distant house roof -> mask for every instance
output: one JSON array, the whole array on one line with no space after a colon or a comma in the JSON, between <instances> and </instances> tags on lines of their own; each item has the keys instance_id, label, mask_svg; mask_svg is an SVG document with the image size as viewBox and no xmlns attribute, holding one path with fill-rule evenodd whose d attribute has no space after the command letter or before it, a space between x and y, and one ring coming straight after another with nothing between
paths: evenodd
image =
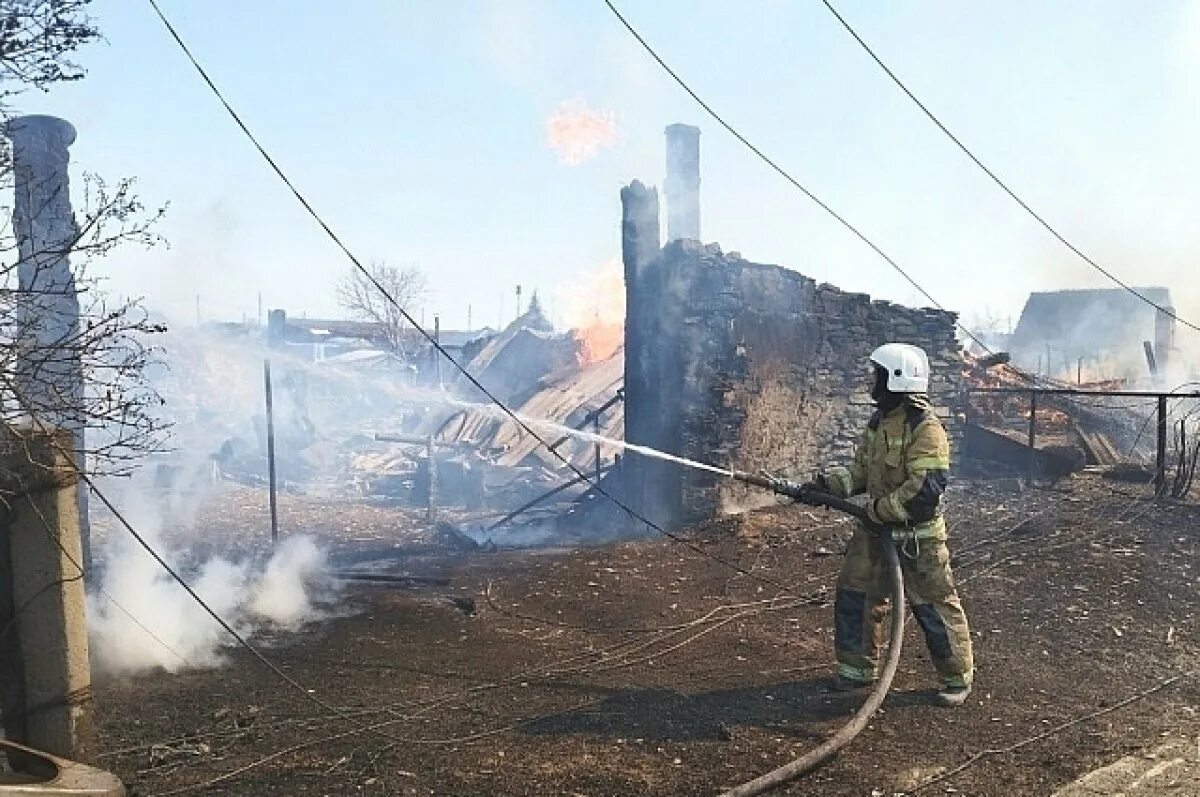
<instances>
[{"instance_id":1,"label":"distant house roof","mask_svg":"<svg viewBox=\"0 0 1200 797\"><path fill-rule=\"evenodd\" d=\"M285 339L289 342L327 342L332 338L368 340L381 340L384 336L383 325L367 321L344 319L298 318L288 316L286 320ZM444 329L440 331L439 339L442 345L452 348L461 348L478 339L494 333L486 328L482 330L452 330ZM414 338L418 337L419 333L415 329L410 331ZM429 327L426 331L432 334L433 328Z\"/></svg>"},{"instance_id":2,"label":"distant house roof","mask_svg":"<svg viewBox=\"0 0 1200 797\"><path fill-rule=\"evenodd\" d=\"M1122 288L1096 288L1082 290L1054 290L1030 294L1013 333L1013 346L1039 340L1060 340L1064 337L1092 336L1096 342L1122 340L1144 328L1152 335L1156 309ZM1165 288L1136 288L1141 295L1164 307L1171 307L1171 291ZM1132 325L1139 329L1128 329Z\"/></svg>"},{"instance_id":3,"label":"distant house roof","mask_svg":"<svg viewBox=\"0 0 1200 797\"><path fill-rule=\"evenodd\" d=\"M1045 351L1047 346L1063 352L1098 353L1136 347L1140 350L1143 340L1153 339L1157 312L1155 308L1131 293L1122 289L1085 289L1033 293L1029 296L1013 334L1010 346L1014 353L1021 351ZM1166 307L1172 307L1170 291L1162 287L1136 288L1140 294L1156 304Z\"/></svg>"},{"instance_id":4,"label":"distant house roof","mask_svg":"<svg viewBox=\"0 0 1200 797\"><path fill-rule=\"evenodd\" d=\"M455 348L461 348L481 338L494 334L490 329L478 330L450 330L442 329L440 333L439 341L443 346Z\"/></svg>"},{"instance_id":5,"label":"distant house roof","mask_svg":"<svg viewBox=\"0 0 1200 797\"><path fill-rule=\"evenodd\" d=\"M285 340L292 342L302 342L312 340L324 340L330 337L365 339L370 340L384 335L382 325L370 322L351 320L304 318L297 318L289 316L286 320L285 331Z\"/></svg>"},{"instance_id":6,"label":"distant house roof","mask_svg":"<svg viewBox=\"0 0 1200 797\"><path fill-rule=\"evenodd\" d=\"M328 357L318 363L318 367L340 367L356 369L386 370L399 369L411 370L413 366L407 363L393 353L376 349L357 349L342 353L332 357Z\"/></svg>"},{"instance_id":7,"label":"distant house roof","mask_svg":"<svg viewBox=\"0 0 1200 797\"><path fill-rule=\"evenodd\" d=\"M331 357L325 359L324 362L331 364L341 364L371 362L393 360L399 362L399 359L394 355L388 352L374 349L360 349L347 352Z\"/></svg>"}]
</instances>

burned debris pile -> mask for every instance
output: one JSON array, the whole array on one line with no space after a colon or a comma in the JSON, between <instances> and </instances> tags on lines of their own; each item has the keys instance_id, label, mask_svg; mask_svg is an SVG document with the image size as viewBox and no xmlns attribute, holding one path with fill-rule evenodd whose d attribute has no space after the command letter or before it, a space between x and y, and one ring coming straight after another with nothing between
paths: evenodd
<instances>
[{"instance_id":1,"label":"burned debris pile","mask_svg":"<svg viewBox=\"0 0 1200 797\"><path fill-rule=\"evenodd\" d=\"M1165 311L1134 301L1125 292L1100 290L1033 293L1014 332L991 340L1003 352L964 352L955 313L933 308L911 308L821 283L788 268L751 261L700 239L699 130L683 124L667 127L666 210L660 208L658 191L636 180L622 190L623 315L567 332L555 330L536 300L505 330L436 331L444 349L478 381L466 378L419 337L390 348L383 331L359 322L294 319L272 310L264 347L233 326L181 347L185 363L165 379L180 382L190 438L172 467L208 468L215 476L261 485L266 471L261 365L268 356L277 362L275 437L283 488L440 511L463 511L474 522L553 515L559 531L596 538L637 531L622 507L595 498L591 481L643 517L667 529L689 526L776 500L703 468L690 468L634 451L638 446L709 465L802 479L818 467L846 460L874 409L863 364L873 348L894 341L917 344L930 356L932 406L947 429L959 466L985 463L975 471L1055 478L1087 466L1145 471L1163 434L1153 426L1154 398L1074 396L1073 391L1164 390L1182 371L1166 289L1144 289ZM1178 402L1185 421L1193 405Z\"/></svg>"},{"instance_id":2,"label":"burned debris pile","mask_svg":"<svg viewBox=\"0 0 1200 797\"><path fill-rule=\"evenodd\" d=\"M274 442L279 483L284 491L417 508L499 514L554 488L574 474L445 362L437 369L433 350L384 351L368 327L331 321L275 321L285 331L265 336L254 325L215 325L171 334L169 364L155 377L177 424L175 447L156 464L160 487L229 480L258 487L267 484L264 360L272 361ZM576 466L590 473L605 472L616 459L617 449L563 435L576 427L613 439L623 437L622 351L594 363L583 356L579 333L555 331L536 303L499 334L486 329L457 345L451 356L460 356L483 386L523 416L537 421L536 432ZM559 511L582 491L582 487L557 495Z\"/></svg>"},{"instance_id":3,"label":"burned debris pile","mask_svg":"<svg viewBox=\"0 0 1200 797\"><path fill-rule=\"evenodd\" d=\"M1036 476L1053 479L1089 466L1134 475L1134 480L1145 482L1154 476L1149 466L1156 456L1155 422L1156 404L1154 398L1114 395L1092 396L1085 393L1120 394L1145 386L1124 378L1072 383L1035 375L1009 363L1007 358L979 357L964 353L963 372L966 389L964 453L973 472L1028 474L1031 468Z\"/></svg>"}]
</instances>

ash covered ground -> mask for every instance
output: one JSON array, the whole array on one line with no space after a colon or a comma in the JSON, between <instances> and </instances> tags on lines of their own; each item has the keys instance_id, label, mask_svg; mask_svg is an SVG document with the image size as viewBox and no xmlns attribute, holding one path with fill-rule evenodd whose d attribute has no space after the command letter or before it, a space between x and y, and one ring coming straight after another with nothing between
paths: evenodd
<instances>
[{"instance_id":1,"label":"ash covered ground","mask_svg":"<svg viewBox=\"0 0 1200 797\"><path fill-rule=\"evenodd\" d=\"M276 664L344 714L336 717L287 687L243 650L229 648L223 668L98 677L95 688L105 766L115 770L135 794L257 795L262 794L708 794L766 771L813 747L845 721L862 698L824 692L830 665L832 589L850 524L834 515L790 505L757 510L685 532L705 550L787 586L788 596L671 541L633 542L590 548L498 553L451 551L415 512L284 496L280 514L285 532L309 532L330 549L334 567L386 555L392 572L424 576L428 584L348 584L329 618L289 634L261 630L255 638ZM965 481L952 488L953 543L958 577L975 633L979 681L967 707L952 712L927 705L933 674L912 622L892 695L866 731L836 760L790 787L789 794L1047 794L1091 768L1170 735L1200 733L1196 676L1167 680L1195 668L1200 644L1196 506L1147 499L1148 489L1083 474L1046 489L1016 494ZM209 499L195 520L214 552L261 553L268 543L265 496L260 490L231 486ZM103 523L100 537L120 532Z\"/></svg>"}]
</instances>

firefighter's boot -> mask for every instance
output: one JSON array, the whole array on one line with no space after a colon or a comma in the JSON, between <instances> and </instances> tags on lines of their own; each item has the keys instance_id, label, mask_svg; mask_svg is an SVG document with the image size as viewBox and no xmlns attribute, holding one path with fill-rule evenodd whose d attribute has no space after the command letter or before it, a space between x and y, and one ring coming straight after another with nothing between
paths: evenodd
<instances>
[{"instance_id":1,"label":"firefighter's boot","mask_svg":"<svg viewBox=\"0 0 1200 797\"><path fill-rule=\"evenodd\" d=\"M836 692L852 692L872 686L874 682L849 678L838 673L832 680L829 685L829 691Z\"/></svg>"}]
</instances>

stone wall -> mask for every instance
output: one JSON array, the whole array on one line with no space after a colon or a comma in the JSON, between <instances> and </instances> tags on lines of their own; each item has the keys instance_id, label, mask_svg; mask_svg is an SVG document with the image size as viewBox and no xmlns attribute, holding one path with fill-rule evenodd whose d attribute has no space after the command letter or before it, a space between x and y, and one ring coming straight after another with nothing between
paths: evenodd
<instances>
[{"instance_id":1,"label":"stone wall","mask_svg":"<svg viewBox=\"0 0 1200 797\"><path fill-rule=\"evenodd\" d=\"M626 262L628 304L626 325L627 439L692 459L754 472L764 469L805 479L819 465L846 460L873 410L868 394L871 376L866 357L878 345L891 341L914 343L929 352L933 371L931 395L955 442L961 438L962 371L953 315L937 310L911 309L840 290L781 267L749 262L716 246L681 240L655 252L646 248ZM774 498L705 472L652 461L630 454L623 483L636 486L628 498L655 521L671 526L687 525Z\"/></svg>"}]
</instances>

